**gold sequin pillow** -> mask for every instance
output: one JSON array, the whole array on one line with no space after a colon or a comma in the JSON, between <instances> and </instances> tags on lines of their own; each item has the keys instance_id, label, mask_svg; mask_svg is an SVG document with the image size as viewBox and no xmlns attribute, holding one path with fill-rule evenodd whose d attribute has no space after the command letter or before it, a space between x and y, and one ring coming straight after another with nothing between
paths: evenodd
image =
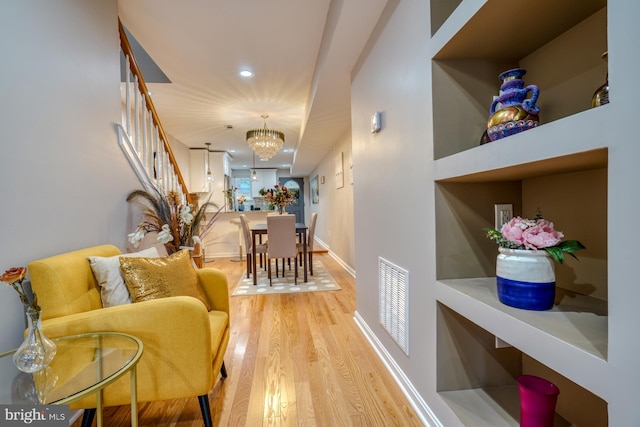
<instances>
[{"instance_id":1,"label":"gold sequin pillow","mask_svg":"<svg viewBox=\"0 0 640 427\"><path fill-rule=\"evenodd\" d=\"M209 311L210 307L206 298L198 283L197 274L193 266L187 249L183 249L167 257L159 258L120 258L120 265L123 278L131 296L133 302L138 302L173 296L192 296L203 302Z\"/></svg>"}]
</instances>

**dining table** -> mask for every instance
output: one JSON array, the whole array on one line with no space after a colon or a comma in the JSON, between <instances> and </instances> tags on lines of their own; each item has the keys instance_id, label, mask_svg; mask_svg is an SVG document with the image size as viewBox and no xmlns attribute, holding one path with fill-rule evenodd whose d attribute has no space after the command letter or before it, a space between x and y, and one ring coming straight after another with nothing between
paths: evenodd
<instances>
[{"instance_id":1,"label":"dining table","mask_svg":"<svg viewBox=\"0 0 640 427\"><path fill-rule=\"evenodd\" d=\"M256 268L256 245L260 242L257 242L259 236L261 242L261 236L267 234L267 223L259 223L251 226L252 242L252 261L253 285L257 285L257 275L255 274ZM303 253L304 257L303 266L304 282L307 282L307 240L307 233L308 227L303 223L296 223L296 232L303 245Z\"/></svg>"}]
</instances>

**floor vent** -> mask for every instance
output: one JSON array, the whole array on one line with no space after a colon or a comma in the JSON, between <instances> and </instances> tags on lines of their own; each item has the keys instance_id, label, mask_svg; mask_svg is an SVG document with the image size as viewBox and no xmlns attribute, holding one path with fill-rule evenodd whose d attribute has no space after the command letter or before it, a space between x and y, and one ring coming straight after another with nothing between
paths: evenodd
<instances>
[{"instance_id":1,"label":"floor vent","mask_svg":"<svg viewBox=\"0 0 640 427\"><path fill-rule=\"evenodd\" d=\"M383 258L379 258L378 271L379 269L379 313L380 323L404 352L405 354L409 355L408 337L408 271L399 267Z\"/></svg>"}]
</instances>

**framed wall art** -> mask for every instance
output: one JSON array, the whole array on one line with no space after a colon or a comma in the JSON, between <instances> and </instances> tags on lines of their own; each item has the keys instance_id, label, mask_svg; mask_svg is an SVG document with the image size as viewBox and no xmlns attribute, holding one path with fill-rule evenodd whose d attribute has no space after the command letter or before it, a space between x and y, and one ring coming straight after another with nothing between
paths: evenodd
<instances>
[{"instance_id":1,"label":"framed wall art","mask_svg":"<svg viewBox=\"0 0 640 427\"><path fill-rule=\"evenodd\" d=\"M310 181L311 198L312 204L318 204L319 202L319 192L318 179L318 175L315 175Z\"/></svg>"}]
</instances>

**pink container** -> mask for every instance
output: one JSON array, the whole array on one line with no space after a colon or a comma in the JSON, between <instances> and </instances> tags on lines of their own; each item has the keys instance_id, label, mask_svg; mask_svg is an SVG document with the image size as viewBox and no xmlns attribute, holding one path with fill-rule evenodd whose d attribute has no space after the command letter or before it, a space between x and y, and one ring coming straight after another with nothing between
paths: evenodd
<instances>
[{"instance_id":1,"label":"pink container","mask_svg":"<svg viewBox=\"0 0 640 427\"><path fill-rule=\"evenodd\" d=\"M552 427L554 423L555 409L559 392L558 387L554 384L547 380L533 375L521 375L517 379L520 396L520 427Z\"/></svg>"}]
</instances>

